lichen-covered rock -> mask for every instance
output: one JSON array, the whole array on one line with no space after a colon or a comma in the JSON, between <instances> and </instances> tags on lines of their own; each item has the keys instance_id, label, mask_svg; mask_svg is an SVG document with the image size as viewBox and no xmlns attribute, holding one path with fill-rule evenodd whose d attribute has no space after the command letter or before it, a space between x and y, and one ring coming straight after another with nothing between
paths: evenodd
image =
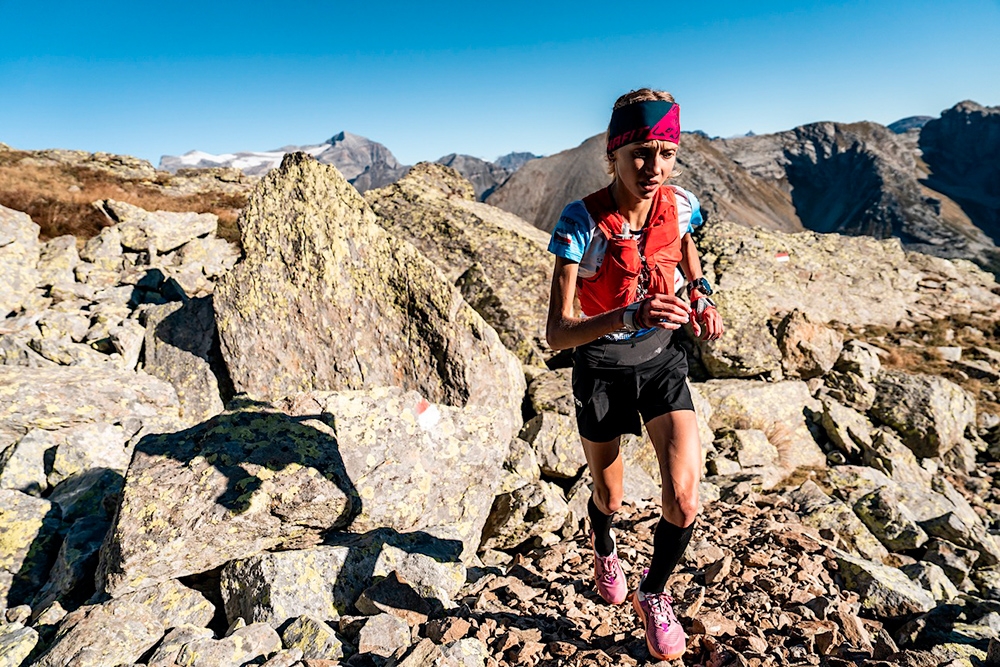
<instances>
[{"instance_id":1,"label":"lichen-covered rock","mask_svg":"<svg viewBox=\"0 0 1000 667\"><path fill-rule=\"evenodd\" d=\"M860 458L862 444L871 445L871 433L873 426L864 415L849 407L842 404L827 395L821 398L823 407L821 421L822 425L830 439L849 459L855 460Z\"/></svg>"},{"instance_id":2,"label":"lichen-covered rock","mask_svg":"<svg viewBox=\"0 0 1000 667\"><path fill-rule=\"evenodd\" d=\"M282 649L281 639L275 630L266 624L255 623L238 628L226 637L218 640L210 639L200 639L189 642L181 648L175 661L179 667L216 667L220 665L242 665L259 663Z\"/></svg>"},{"instance_id":3,"label":"lichen-covered rock","mask_svg":"<svg viewBox=\"0 0 1000 667\"><path fill-rule=\"evenodd\" d=\"M917 548L927 541L928 537L909 510L891 487L883 486L861 497L854 505L854 511L874 535L891 551L904 551Z\"/></svg>"},{"instance_id":4,"label":"lichen-covered rock","mask_svg":"<svg viewBox=\"0 0 1000 667\"><path fill-rule=\"evenodd\" d=\"M0 447L13 443L33 428L55 430L76 425L98 422L113 423L134 418L149 426L179 424L177 394L169 384L142 373L133 373L104 368L99 373L91 369L62 367L36 368L0 367Z\"/></svg>"},{"instance_id":5,"label":"lichen-covered rock","mask_svg":"<svg viewBox=\"0 0 1000 667\"><path fill-rule=\"evenodd\" d=\"M143 371L170 383L177 392L182 416L192 422L201 422L220 413L223 409L218 380L212 369L212 351L216 330L211 299L206 297L152 307L145 312L145 349Z\"/></svg>"},{"instance_id":6,"label":"lichen-covered rock","mask_svg":"<svg viewBox=\"0 0 1000 667\"><path fill-rule=\"evenodd\" d=\"M27 214L0 206L0 285L4 286L0 293L0 319L20 310L39 282L39 275L36 269L40 254L39 235L40 228Z\"/></svg>"},{"instance_id":7,"label":"lichen-covered rock","mask_svg":"<svg viewBox=\"0 0 1000 667\"><path fill-rule=\"evenodd\" d=\"M23 664L25 660L38 643L39 635L33 628L26 627L20 623L0 624L0 667L18 667Z\"/></svg>"},{"instance_id":8,"label":"lichen-covered rock","mask_svg":"<svg viewBox=\"0 0 1000 667\"><path fill-rule=\"evenodd\" d=\"M770 307L766 300L757 289L734 287L713 295L726 326L726 334L715 342L696 339L704 366L711 376L717 378L741 378L758 376L780 370L781 364L781 353L769 328Z\"/></svg>"},{"instance_id":9,"label":"lichen-covered rock","mask_svg":"<svg viewBox=\"0 0 1000 667\"><path fill-rule=\"evenodd\" d=\"M818 413L820 405L810 394L807 385L800 381L787 381L771 383L758 381L713 380L696 385L713 407L712 424L715 428L752 428L764 431L778 449L782 464L790 470L800 467L824 468L827 464L825 456L811 434L804 413L806 407Z\"/></svg>"},{"instance_id":10,"label":"lichen-covered rock","mask_svg":"<svg viewBox=\"0 0 1000 667\"><path fill-rule=\"evenodd\" d=\"M56 440L48 430L32 429L15 443L11 445L4 451L0 451L0 489L14 489L39 497L48 487L45 470L45 453L56 446Z\"/></svg>"},{"instance_id":11,"label":"lichen-covered rock","mask_svg":"<svg viewBox=\"0 0 1000 667\"><path fill-rule=\"evenodd\" d=\"M302 652L303 658L308 659L338 660L343 657L343 643L332 628L320 619L307 615L301 615L285 628L281 635L283 646L287 648L299 648Z\"/></svg>"},{"instance_id":12,"label":"lichen-covered rock","mask_svg":"<svg viewBox=\"0 0 1000 667\"><path fill-rule=\"evenodd\" d=\"M503 549L516 547L530 538L557 531L562 527L569 513L569 509L561 490L555 485L545 481L539 480L498 496L483 531L483 548Z\"/></svg>"},{"instance_id":13,"label":"lichen-covered rock","mask_svg":"<svg viewBox=\"0 0 1000 667\"><path fill-rule=\"evenodd\" d=\"M48 287L55 285L74 283L74 271L80 260L76 244L76 238L72 235L64 235L52 239L44 244L41 248L39 260L37 265L39 286Z\"/></svg>"},{"instance_id":14,"label":"lichen-covered rock","mask_svg":"<svg viewBox=\"0 0 1000 667\"><path fill-rule=\"evenodd\" d=\"M844 342L843 348L834 366L836 370L845 373L853 373L863 380L870 382L876 378L881 368L881 361L875 346L856 340Z\"/></svg>"},{"instance_id":15,"label":"lichen-covered rock","mask_svg":"<svg viewBox=\"0 0 1000 667\"><path fill-rule=\"evenodd\" d=\"M346 610L365 586L365 580L343 570L350 549L345 546L317 546L309 549L264 553L232 561L223 568L221 575L221 592L229 622L242 618L250 622L262 622L278 628L291 619L304 615L335 621L342 611Z\"/></svg>"},{"instance_id":16,"label":"lichen-covered rock","mask_svg":"<svg viewBox=\"0 0 1000 667\"><path fill-rule=\"evenodd\" d=\"M871 411L876 418L899 432L904 442L919 458L936 457L944 454L962 438L966 427L975 421L976 407L974 399L963 389L943 377L921 374L910 374L899 371L881 370L876 379L878 394Z\"/></svg>"},{"instance_id":17,"label":"lichen-covered rock","mask_svg":"<svg viewBox=\"0 0 1000 667\"><path fill-rule=\"evenodd\" d=\"M163 582L124 594L114 601L124 604L135 604L147 609L168 628L188 624L201 627L209 624L215 613L215 607L202 593L186 586L175 580L168 580Z\"/></svg>"},{"instance_id":18,"label":"lichen-covered rock","mask_svg":"<svg viewBox=\"0 0 1000 667\"><path fill-rule=\"evenodd\" d=\"M137 206L110 199L94 203L96 207L117 223L121 238L121 245L126 249L140 252L152 249L155 254L167 253L198 237L216 233L218 225L218 217L210 213L178 212L161 211L149 212Z\"/></svg>"},{"instance_id":19,"label":"lichen-covered rock","mask_svg":"<svg viewBox=\"0 0 1000 667\"><path fill-rule=\"evenodd\" d=\"M408 646L411 641L411 633L409 625L402 619L388 613L380 613L369 618L359 632L357 644L359 653L369 653L385 657L391 656L396 650Z\"/></svg>"},{"instance_id":20,"label":"lichen-covered rock","mask_svg":"<svg viewBox=\"0 0 1000 667\"><path fill-rule=\"evenodd\" d=\"M847 504L833 499L829 503L815 506L802 515L802 523L823 530L828 530L836 536L837 542L842 548L867 560L881 562L889 555L887 549L858 517Z\"/></svg>"},{"instance_id":21,"label":"lichen-covered rock","mask_svg":"<svg viewBox=\"0 0 1000 667\"><path fill-rule=\"evenodd\" d=\"M272 548L291 548L317 542L325 531L348 524L355 494L343 471L336 437L276 411L247 404L186 431L171 434L146 436L136 445L116 518L102 551L98 573L99 589L116 596L163 581L216 568L234 558L243 558Z\"/></svg>"},{"instance_id":22,"label":"lichen-covered rock","mask_svg":"<svg viewBox=\"0 0 1000 667\"><path fill-rule=\"evenodd\" d=\"M832 369L837 361L843 346L843 338L839 333L812 318L802 311L794 310L782 320L777 329L777 342L782 354L782 368L788 376L806 379L823 375Z\"/></svg>"},{"instance_id":23,"label":"lichen-covered rock","mask_svg":"<svg viewBox=\"0 0 1000 667\"><path fill-rule=\"evenodd\" d=\"M977 569L972 572L971 578L978 590L981 597L991 600L1000 601L1000 568L994 567Z\"/></svg>"},{"instance_id":24,"label":"lichen-covered rock","mask_svg":"<svg viewBox=\"0 0 1000 667\"><path fill-rule=\"evenodd\" d=\"M483 528L503 473L502 468L513 432L509 431L503 408L492 410L475 405L462 409L430 403L415 392L393 388L379 388L367 392L313 393L300 395L281 403L286 412L299 418L321 414L330 416L343 466L361 502L348 527L356 534L385 527L401 532L422 531L434 537L462 545L462 559L471 559L478 547Z\"/></svg>"},{"instance_id":25,"label":"lichen-covered rock","mask_svg":"<svg viewBox=\"0 0 1000 667\"><path fill-rule=\"evenodd\" d=\"M34 664L38 667L105 667L109 665L134 664L162 638L165 629L163 624L148 607L132 602L121 602L112 600L103 604L86 606L68 614L59 625L58 631L47 651Z\"/></svg>"},{"instance_id":26,"label":"lichen-covered rock","mask_svg":"<svg viewBox=\"0 0 1000 667\"><path fill-rule=\"evenodd\" d=\"M839 571L845 582L846 587L856 592L861 596L860 603L862 608L880 617L897 618L928 611L934 607L936 603L932 595L897 569L852 556L839 550L835 550Z\"/></svg>"},{"instance_id":27,"label":"lichen-covered rock","mask_svg":"<svg viewBox=\"0 0 1000 667\"><path fill-rule=\"evenodd\" d=\"M182 647L186 644L197 640L212 639L214 635L211 629L188 624L184 624L172 628L166 633L150 657L148 663L152 665L173 665Z\"/></svg>"},{"instance_id":28,"label":"lichen-covered rock","mask_svg":"<svg viewBox=\"0 0 1000 667\"><path fill-rule=\"evenodd\" d=\"M553 412L544 412L526 422L518 438L531 444L542 473L553 477L566 478L575 478L587 464L577 427L575 417L568 416Z\"/></svg>"},{"instance_id":29,"label":"lichen-covered rock","mask_svg":"<svg viewBox=\"0 0 1000 667\"><path fill-rule=\"evenodd\" d=\"M941 567L931 562L919 561L919 562L903 566L901 570L912 580L931 593L936 601L946 601L957 597L960 593L956 586L950 581Z\"/></svg>"},{"instance_id":30,"label":"lichen-covered rock","mask_svg":"<svg viewBox=\"0 0 1000 667\"><path fill-rule=\"evenodd\" d=\"M504 462L504 474L496 493L506 493L534 481L540 480L540 470L535 452L530 444L519 438L515 438L511 440L509 452Z\"/></svg>"},{"instance_id":31,"label":"lichen-covered rock","mask_svg":"<svg viewBox=\"0 0 1000 667\"><path fill-rule=\"evenodd\" d=\"M15 606L29 600L43 585L57 550L60 521L59 509L48 501L30 496L18 490L0 489L0 599L10 606Z\"/></svg>"},{"instance_id":32,"label":"lichen-covered rock","mask_svg":"<svg viewBox=\"0 0 1000 667\"><path fill-rule=\"evenodd\" d=\"M127 469L131 456L131 449L128 444L129 435L120 424L110 424L106 422L95 422L70 426L50 434L54 451L50 456L49 471L47 475L47 484L54 487L67 478L95 469L102 468L123 472Z\"/></svg>"},{"instance_id":33,"label":"lichen-covered rock","mask_svg":"<svg viewBox=\"0 0 1000 667\"><path fill-rule=\"evenodd\" d=\"M498 333L505 344L523 363L539 365L552 354L544 340L544 317L538 307L548 299L552 261L546 250L549 236L527 222L505 211L476 201L466 181L450 168L434 163L422 163L413 167L403 179L384 188L366 192L365 198L378 216L378 222L392 235L410 242L436 265L452 283L458 283L466 299Z\"/></svg>"},{"instance_id":34,"label":"lichen-covered rock","mask_svg":"<svg viewBox=\"0 0 1000 667\"><path fill-rule=\"evenodd\" d=\"M116 224L102 229L98 235L88 240L79 252L80 258L93 269L117 273L123 266L123 252L120 229ZM80 269L83 264L77 266L75 273L78 279L80 278Z\"/></svg>"},{"instance_id":35,"label":"lichen-covered rock","mask_svg":"<svg viewBox=\"0 0 1000 667\"><path fill-rule=\"evenodd\" d=\"M552 412L575 417L574 397L572 391L572 368L564 368L551 371L546 371L539 374L530 381L527 390L527 394L535 413Z\"/></svg>"},{"instance_id":36,"label":"lichen-covered rock","mask_svg":"<svg viewBox=\"0 0 1000 667\"><path fill-rule=\"evenodd\" d=\"M222 349L235 388L255 398L278 398L302 391L362 389L380 386L399 386L417 391L431 402L457 406L474 405L493 409L509 429L519 428L525 377L516 358L505 349L496 334L433 265L410 244L395 238L378 225L375 214L336 169L319 163L301 152L286 156L281 167L268 173L254 190L240 220L244 259L219 281L214 297Z\"/></svg>"},{"instance_id":37,"label":"lichen-covered rock","mask_svg":"<svg viewBox=\"0 0 1000 667\"><path fill-rule=\"evenodd\" d=\"M444 644L441 648L443 658L440 663L441 667L484 667L487 663L489 656L488 648L478 638L468 637Z\"/></svg>"}]
</instances>

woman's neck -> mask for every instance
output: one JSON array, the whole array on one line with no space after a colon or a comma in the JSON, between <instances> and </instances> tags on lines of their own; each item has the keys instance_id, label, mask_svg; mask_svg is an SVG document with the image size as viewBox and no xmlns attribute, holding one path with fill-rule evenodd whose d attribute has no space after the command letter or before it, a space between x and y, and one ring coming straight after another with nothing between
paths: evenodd
<instances>
[{"instance_id":1,"label":"woman's neck","mask_svg":"<svg viewBox=\"0 0 1000 667\"><path fill-rule=\"evenodd\" d=\"M652 208L653 198L641 199L634 196L616 179L611 185L609 190L617 209L632 230L642 229L646 224Z\"/></svg>"}]
</instances>

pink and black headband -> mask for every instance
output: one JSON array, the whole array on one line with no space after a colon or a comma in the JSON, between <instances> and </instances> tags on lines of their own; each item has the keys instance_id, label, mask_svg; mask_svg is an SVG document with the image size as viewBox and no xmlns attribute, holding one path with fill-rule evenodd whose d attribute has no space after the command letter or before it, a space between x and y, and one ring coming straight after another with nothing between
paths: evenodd
<instances>
[{"instance_id":1,"label":"pink and black headband","mask_svg":"<svg viewBox=\"0 0 1000 667\"><path fill-rule=\"evenodd\" d=\"M680 136L679 105L670 101L656 100L633 103L614 110L612 114L608 135L607 152L611 153L622 146L635 142L654 140L663 140L678 144Z\"/></svg>"}]
</instances>

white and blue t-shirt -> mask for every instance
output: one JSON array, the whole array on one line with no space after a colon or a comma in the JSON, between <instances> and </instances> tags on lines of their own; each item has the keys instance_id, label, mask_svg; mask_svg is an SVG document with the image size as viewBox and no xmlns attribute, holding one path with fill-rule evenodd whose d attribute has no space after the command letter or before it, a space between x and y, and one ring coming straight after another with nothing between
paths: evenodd
<instances>
[{"instance_id":1,"label":"white and blue t-shirt","mask_svg":"<svg viewBox=\"0 0 1000 667\"><path fill-rule=\"evenodd\" d=\"M548 249L553 254L573 262L579 263L578 276L584 278L593 278L603 261L607 246L607 240L598 230L597 222L591 217L582 200L575 200L565 207L552 233ZM692 193L670 183L667 187L673 190L676 199L679 229L679 234L681 238L703 223L699 200ZM677 275L682 275L677 268Z\"/></svg>"}]
</instances>

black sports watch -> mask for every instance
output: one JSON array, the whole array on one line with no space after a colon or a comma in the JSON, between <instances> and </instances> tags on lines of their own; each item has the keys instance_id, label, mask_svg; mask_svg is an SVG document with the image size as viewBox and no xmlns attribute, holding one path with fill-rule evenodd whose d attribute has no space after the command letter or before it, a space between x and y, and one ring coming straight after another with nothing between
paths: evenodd
<instances>
[{"instance_id":1,"label":"black sports watch","mask_svg":"<svg viewBox=\"0 0 1000 667\"><path fill-rule=\"evenodd\" d=\"M708 296L712 294L713 292L711 285L706 278L702 276L688 283L687 290L689 295L697 288L703 295Z\"/></svg>"}]
</instances>

